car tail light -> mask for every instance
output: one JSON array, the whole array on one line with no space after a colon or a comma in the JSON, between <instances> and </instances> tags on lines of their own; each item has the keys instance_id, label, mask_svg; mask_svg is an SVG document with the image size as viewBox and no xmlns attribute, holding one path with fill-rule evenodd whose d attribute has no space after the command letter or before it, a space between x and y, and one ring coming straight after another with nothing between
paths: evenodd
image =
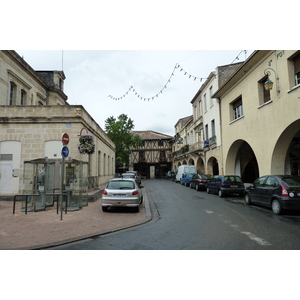
<instances>
[{"instance_id":1,"label":"car tail light","mask_svg":"<svg viewBox=\"0 0 300 300\"><path fill-rule=\"evenodd\" d=\"M199 180L199 182L204 183L206 183L206 180Z\"/></svg>"},{"instance_id":2,"label":"car tail light","mask_svg":"<svg viewBox=\"0 0 300 300\"><path fill-rule=\"evenodd\" d=\"M103 190L102 195L108 195L107 191L105 190Z\"/></svg>"},{"instance_id":3,"label":"car tail light","mask_svg":"<svg viewBox=\"0 0 300 300\"><path fill-rule=\"evenodd\" d=\"M225 188L227 186L225 184L221 184L221 187Z\"/></svg>"},{"instance_id":4,"label":"car tail light","mask_svg":"<svg viewBox=\"0 0 300 300\"><path fill-rule=\"evenodd\" d=\"M282 196L284 197L288 197L288 195L289 197L288 192L285 186L282 184Z\"/></svg>"},{"instance_id":5,"label":"car tail light","mask_svg":"<svg viewBox=\"0 0 300 300\"><path fill-rule=\"evenodd\" d=\"M139 193L136 189L133 193L132 191L132 195L138 195Z\"/></svg>"}]
</instances>

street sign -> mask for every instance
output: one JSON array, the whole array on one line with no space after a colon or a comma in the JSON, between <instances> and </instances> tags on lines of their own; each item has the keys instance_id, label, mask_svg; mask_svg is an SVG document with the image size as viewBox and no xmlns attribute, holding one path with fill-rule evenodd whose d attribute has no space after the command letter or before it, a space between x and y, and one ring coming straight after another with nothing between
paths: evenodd
<instances>
[{"instance_id":1,"label":"street sign","mask_svg":"<svg viewBox=\"0 0 300 300\"><path fill-rule=\"evenodd\" d=\"M68 145L69 143L69 135L67 133L63 133L62 136L62 141L63 145Z\"/></svg>"},{"instance_id":2,"label":"street sign","mask_svg":"<svg viewBox=\"0 0 300 300\"><path fill-rule=\"evenodd\" d=\"M63 146L62 149L61 153L64 158L68 157L69 153L69 150L67 146Z\"/></svg>"}]
</instances>

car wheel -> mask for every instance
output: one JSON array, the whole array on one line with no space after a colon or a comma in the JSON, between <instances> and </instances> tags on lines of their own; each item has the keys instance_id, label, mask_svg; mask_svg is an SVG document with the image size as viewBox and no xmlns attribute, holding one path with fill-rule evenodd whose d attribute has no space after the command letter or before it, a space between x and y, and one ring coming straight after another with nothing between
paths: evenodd
<instances>
[{"instance_id":1,"label":"car wheel","mask_svg":"<svg viewBox=\"0 0 300 300\"><path fill-rule=\"evenodd\" d=\"M184 185L185 185L186 188L188 185L186 181Z\"/></svg>"},{"instance_id":2,"label":"car wheel","mask_svg":"<svg viewBox=\"0 0 300 300\"><path fill-rule=\"evenodd\" d=\"M251 198L249 194L247 193L246 193L244 198L246 206L247 205L251 205Z\"/></svg>"},{"instance_id":3,"label":"car wheel","mask_svg":"<svg viewBox=\"0 0 300 300\"><path fill-rule=\"evenodd\" d=\"M223 197L224 195L221 189L219 189L218 194L219 197Z\"/></svg>"},{"instance_id":4,"label":"car wheel","mask_svg":"<svg viewBox=\"0 0 300 300\"><path fill-rule=\"evenodd\" d=\"M276 199L275 198L272 202L272 211L276 214L278 215L282 213L282 210L280 202Z\"/></svg>"},{"instance_id":5,"label":"car wheel","mask_svg":"<svg viewBox=\"0 0 300 300\"><path fill-rule=\"evenodd\" d=\"M201 191L200 190L199 184L197 185L195 186L197 187L195 187L197 191Z\"/></svg>"},{"instance_id":6,"label":"car wheel","mask_svg":"<svg viewBox=\"0 0 300 300\"><path fill-rule=\"evenodd\" d=\"M143 202L143 197L142 195L140 202L141 205Z\"/></svg>"},{"instance_id":7,"label":"car wheel","mask_svg":"<svg viewBox=\"0 0 300 300\"><path fill-rule=\"evenodd\" d=\"M102 210L103 212L107 212L108 211L108 207L104 206L102 206Z\"/></svg>"},{"instance_id":8,"label":"car wheel","mask_svg":"<svg viewBox=\"0 0 300 300\"><path fill-rule=\"evenodd\" d=\"M137 214L139 211L139 206L138 206L134 208L134 210Z\"/></svg>"},{"instance_id":9,"label":"car wheel","mask_svg":"<svg viewBox=\"0 0 300 300\"><path fill-rule=\"evenodd\" d=\"M211 192L208 186L207 188L207 193L210 194Z\"/></svg>"},{"instance_id":10,"label":"car wheel","mask_svg":"<svg viewBox=\"0 0 300 300\"><path fill-rule=\"evenodd\" d=\"M190 188L193 189L191 182L190 184Z\"/></svg>"}]
</instances>

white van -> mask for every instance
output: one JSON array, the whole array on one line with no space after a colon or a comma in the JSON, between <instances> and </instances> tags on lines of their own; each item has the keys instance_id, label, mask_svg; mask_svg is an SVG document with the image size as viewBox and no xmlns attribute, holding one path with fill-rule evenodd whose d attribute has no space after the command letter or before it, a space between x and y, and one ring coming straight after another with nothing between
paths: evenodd
<instances>
[{"instance_id":1,"label":"white van","mask_svg":"<svg viewBox=\"0 0 300 300\"><path fill-rule=\"evenodd\" d=\"M197 173L197 171L195 165L182 165L178 167L178 171L177 172L175 181L178 182L180 182L180 178L181 179L183 174L186 173Z\"/></svg>"}]
</instances>

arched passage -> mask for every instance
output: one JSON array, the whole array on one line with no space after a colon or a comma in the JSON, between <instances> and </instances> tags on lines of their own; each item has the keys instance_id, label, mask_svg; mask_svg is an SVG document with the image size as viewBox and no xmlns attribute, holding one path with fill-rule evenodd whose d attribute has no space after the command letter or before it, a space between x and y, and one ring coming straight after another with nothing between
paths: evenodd
<instances>
[{"instance_id":1,"label":"arched passage","mask_svg":"<svg viewBox=\"0 0 300 300\"><path fill-rule=\"evenodd\" d=\"M203 174L205 173L205 169L204 162L202 158L203 157L199 157L197 160L196 167L198 174Z\"/></svg>"},{"instance_id":2,"label":"arched passage","mask_svg":"<svg viewBox=\"0 0 300 300\"><path fill-rule=\"evenodd\" d=\"M207 174L215 175L219 175L219 167L218 160L214 157L210 157L207 163Z\"/></svg>"},{"instance_id":3,"label":"arched passage","mask_svg":"<svg viewBox=\"0 0 300 300\"><path fill-rule=\"evenodd\" d=\"M188 165L194 165L194 161L191 157L188 162Z\"/></svg>"},{"instance_id":4,"label":"arched passage","mask_svg":"<svg viewBox=\"0 0 300 300\"><path fill-rule=\"evenodd\" d=\"M259 177L259 169L256 157L254 152L251 147L246 141L242 140L238 140L233 143L228 152L226 163L226 174L235 174L241 176L242 180L247 183L251 183Z\"/></svg>"},{"instance_id":5,"label":"arched passage","mask_svg":"<svg viewBox=\"0 0 300 300\"><path fill-rule=\"evenodd\" d=\"M287 174L300 175L300 120L297 120L290 125L283 131L278 140L276 144L272 155L271 166L270 170L271 174Z\"/></svg>"}]
</instances>

